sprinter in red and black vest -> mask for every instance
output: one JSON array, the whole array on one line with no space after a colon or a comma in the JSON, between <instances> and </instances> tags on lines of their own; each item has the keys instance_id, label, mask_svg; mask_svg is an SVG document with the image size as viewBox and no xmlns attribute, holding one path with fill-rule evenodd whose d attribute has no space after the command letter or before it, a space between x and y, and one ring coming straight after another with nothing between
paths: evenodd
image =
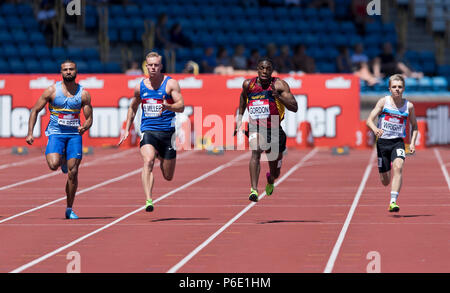
<instances>
[{"instance_id":1,"label":"sprinter in red and black vest","mask_svg":"<svg viewBox=\"0 0 450 293\"><path fill-rule=\"evenodd\" d=\"M249 198L252 201L257 202L259 197L258 190L258 180L260 172L260 161L262 152L266 152L269 164L270 172L266 173L267 182L266 189L266 195L272 195L274 188L274 180L279 177L281 168L283 153L286 148L286 134L280 126L280 122L284 119L285 108L296 113L298 108L296 100L290 91L289 85L283 80L276 77L272 77L273 69L273 63L271 59L267 58L259 59L257 70L259 76L244 81L239 104L239 112L236 125L235 135L240 128L242 121L242 116L247 108L249 115L249 127L248 132L250 149L252 150L252 154L249 166L251 185L251 192Z\"/></svg>"}]
</instances>

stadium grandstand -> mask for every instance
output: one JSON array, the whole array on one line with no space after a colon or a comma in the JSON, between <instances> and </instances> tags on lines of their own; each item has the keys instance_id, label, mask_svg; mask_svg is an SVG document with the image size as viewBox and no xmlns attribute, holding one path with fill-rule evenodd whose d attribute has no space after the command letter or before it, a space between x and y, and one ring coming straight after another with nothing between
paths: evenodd
<instances>
[{"instance_id":1,"label":"stadium grandstand","mask_svg":"<svg viewBox=\"0 0 450 293\"><path fill-rule=\"evenodd\" d=\"M386 90L386 72L399 70L406 75L408 90L423 93L442 94L448 92L450 81L450 51L449 47L450 15L450 0L410 0L378 1L381 5L379 12L369 16L366 11L367 0L200 0L170 0L162 1L142 0L108 1L80 0L80 15L68 16L66 7L71 1L65 0L19 1L3 1L0 10L0 73L57 73L60 60L68 58L75 60L80 73L122 73L129 69L131 63L141 62L146 52L155 49L165 57L166 72L177 73L186 72L201 73L238 74L252 69L251 56L269 55L277 60L276 71L283 73L344 73L353 72L361 77L361 92L371 94ZM387 54L393 56L396 63L395 68L383 68L383 57Z\"/></svg>"}]
</instances>

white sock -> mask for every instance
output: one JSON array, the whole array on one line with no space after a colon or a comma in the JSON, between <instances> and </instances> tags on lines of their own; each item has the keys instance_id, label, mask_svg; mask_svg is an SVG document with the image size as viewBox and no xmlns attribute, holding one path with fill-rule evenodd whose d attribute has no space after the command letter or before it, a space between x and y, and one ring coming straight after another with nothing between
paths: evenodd
<instances>
[{"instance_id":1,"label":"white sock","mask_svg":"<svg viewBox=\"0 0 450 293\"><path fill-rule=\"evenodd\" d=\"M391 191L391 198L390 203L392 203L396 202L399 194L398 192Z\"/></svg>"}]
</instances>

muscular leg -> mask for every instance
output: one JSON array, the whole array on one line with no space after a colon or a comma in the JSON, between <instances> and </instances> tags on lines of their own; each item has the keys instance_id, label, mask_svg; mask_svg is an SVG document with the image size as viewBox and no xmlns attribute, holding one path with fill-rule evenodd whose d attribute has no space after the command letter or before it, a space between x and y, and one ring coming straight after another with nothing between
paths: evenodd
<instances>
[{"instance_id":1,"label":"muscular leg","mask_svg":"<svg viewBox=\"0 0 450 293\"><path fill-rule=\"evenodd\" d=\"M380 177L381 181L384 186L388 186L390 183L391 179L391 175L390 171L386 171L388 172L380 173Z\"/></svg>"},{"instance_id":2,"label":"muscular leg","mask_svg":"<svg viewBox=\"0 0 450 293\"><path fill-rule=\"evenodd\" d=\"M154 182L153 170L154 160L155 162L156 151L154 147L149 144L141 146L140 150L144 163L141 175L143 188L144 188L144 192L147 200L152 199L152 190Z\"/></svg>"},{"instance_id":3,"label":"muscular leg","mask_svg":"<svg viewBox=\"0 0 450 293\"><path fill-rule=\"evenodd\" d=\"M267 178L269 184L273 184L275 180L276 179L278 178L280 174L282 157L283 157L282 153L280 153L277 159L273 161L269 161L270 176Z\"/></svg>"},{"instance_id":4,"label":"muscular leg","mask_svg":"<svg viewBox=\"0 0 450 293\"><path fill-rule=\"evenodd\" d=\"M404 160L400 158L396 158L393 162L392 167L393 174L392 178L391 191L394 192L400 192L400 191L402 184L402 172L403 168Z\"/></svg>"},{"instance_id":5,"label":"muscular leg","mask_svg":"<svg viewBox=\"0 0 450 293\"><path fill-rule=\"evenodd\" d=\"M68 167L68 178L66 184L66 185L67 207L71 208L73 205L78 185L78 169L81 162L81 159L71 158L73 159L69 159L67 163Z\"/></svg>"},{"instance_id":6,"label":"muscular leg","mask_svg":"<svg viewBox=\"0 0 450 293\"><path fill-rule=\"evenodd\" d=\"M252 150L252 153L249 165L250 176L251 186L254 190L257 190L258 182L260 171L260 160L262 151L258 150Z\"/></svg>"},{"instance_id":7,"label":"muscular leg","mask_svg":"<svg viewBox=\"0 0 450 293\"><path fill-rule=\"evenodd\" d=\"M163 176L166 180L170 181L173 179L176 163L176 158L172 159L164 159L160 158L160 166Z\"/></svg>"},{"instance_id":8,"label":"muscular leg","mask_svg":"<svg viewBox=\"0 0 450 293\"><path fill-rule=\"evenodd\" d=\"M52 171L56 171L61 164L61 155L58 153L50 153L46 155L46 159L48 166Z\"/></svg>"}]
</instances>

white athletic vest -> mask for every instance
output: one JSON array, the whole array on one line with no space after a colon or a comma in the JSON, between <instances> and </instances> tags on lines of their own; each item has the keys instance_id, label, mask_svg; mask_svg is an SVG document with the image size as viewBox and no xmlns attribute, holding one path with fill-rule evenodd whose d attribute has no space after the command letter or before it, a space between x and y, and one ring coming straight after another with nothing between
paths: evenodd
<instances>
[{"instance_id":1,"label":"white athletic vest","mask_svg":"<svg viewBox=\"0 0 450 293\"><path fill-rule=\"evenodd\" d=\"M378 124L378 128L382 129L383 133L380 138L386 139L403 138L406 136L406 127L407 119L409 114L408 105L409 102L405 99L402 107L398 109L393 102L392 97L386 95L385 99L385 103L382 111L379 117Z\"/></svg>"}]
</instances>

